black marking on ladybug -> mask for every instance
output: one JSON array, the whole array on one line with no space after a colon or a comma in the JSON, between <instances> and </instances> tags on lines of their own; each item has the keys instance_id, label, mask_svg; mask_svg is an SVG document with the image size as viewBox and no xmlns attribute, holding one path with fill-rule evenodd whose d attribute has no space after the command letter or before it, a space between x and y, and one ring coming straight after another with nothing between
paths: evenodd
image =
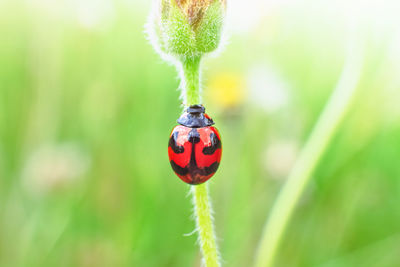
<instances>
[{"instance_id":1,"label":"black marking on ladybug","mask_svg":"<svg viewBox=\"0 0 400 267\"><path fill-rule=\"evenodd\" d=\"M198 131L194 128L189 132L188 139L188 140L191 144L192 142L192 155L194 152L194 144L195 144L200 142L200 135Z\"/></svg>"},{"instance_id":2,"label":"black marking on ladybug","mask_svg":"<svg viewBox=\"0 0 400 267\"><path fill-rule=\"evenodd\" d=\"M184 176L188 174L189 170L187 167L184 168L178 165L172 160L170 162L171 166L175 173L177 173L179 175Z\"/></svg>"},{"instance_id":3,"label":"black marking on ladybug","mask_svg":"<svg viewBox=\"0 0 400 267\"><path fill-rule=\"evenodd\" d=\"M200 142L200 135L196 129L194 128L190 131L189 135L189 139L187 140L192 143L192 147L190 159L188 166L189 173L191 173L194 179L198 175L202 175L203 170L198 167L197 164L195 154L195 144L199 142Z\"/></svg>"},{"instance_id":4,"label":"black marking on ladybug","mask_svg":"<svg viewBox=\"0 0 400 267\"><path fill-rule=\"evenodd\" d=\"M214 162L214 163L209 166L210 167L205 167L206 176L211 175L211 174L216 172L219 166L219 162Z\"/></svg>"},{"instance_id":5,"label":"black marking on ladybug","mask_svg":"<svg viewBox=\"0 0 400 267\"><path fill-rule=\"evenodd\" d=\"M203 148L203 154L207 155L211 155L215 153L216 150L221 148L221 143L219 139L215 133L212 133L210 134L211 146Z\"/></svg>"},{"instance_id":6,"label":"black marking on ladybug","mask_svg":"<svg viewBox=\"0 0 400 267\"><path fill-rule=\"evenodd\" d=\"M184 152L184 147L182 146L178 146L177 144L177 140L179 133L180 132L174 132L172 136L171 136L169 141L169 145L175 154L180 154Z\"/></svg>"},{"instance_id":7,"label":"black marking on ladybug","mask_svg":"<svg viewBox=\"0 0 400 267\"><path fill-rule=\"evenodd\" d=\"M205 110L204 106L200 105L192 105L187 108L185 113L177 120L178 123L184 126L191 128L198 128L210 126L214 124L213 120L212 119L205 116Z\"/></svg>"}]
</instances>

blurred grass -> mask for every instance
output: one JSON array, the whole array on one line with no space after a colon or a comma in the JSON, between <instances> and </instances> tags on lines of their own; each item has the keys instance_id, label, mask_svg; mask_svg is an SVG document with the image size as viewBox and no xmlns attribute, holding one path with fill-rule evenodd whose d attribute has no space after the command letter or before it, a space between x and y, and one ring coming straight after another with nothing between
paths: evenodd
<instances>
[{"instance_id":1,"label":"blurred grass","mask_svg":"<svg viewBox=\"0 0 400 267\"><path fill-rule=\"evenodd\" d=\"M0 5L0 266L199 266L200 262L195 235L183 236L194 229L188 187L179 181L170 170L166 150L167 137L181 111L176 71L161 61L146 41L143 27L149 7L148 3L117 1L98 10L106 1L88 2L89 8L75 2L31 1L4 1ZM216 99L205 98L208 112L217 121L224 143L223 163L211 185L219 243L226 266L250 266L263 224L290 166L290 161L283 173L273 172L274 162L264 155L275 143L290 143L301 147L336 82L344 60L344 26L340 17L331 16L330 7L315 6L308 11L307 2L282 7L263 19L256 27L243 34L233 34L225 52L217 59L207 59L205 74L205 86L225 73L231 73L246 81L253 66L266 66L276 71L288 86L288 101L276 111L267 111L250 98L252 87L234 88L247 96L225 106ZM400 261L399 249L400 197L400 127L398 66L389 49L393 38L393 31L372 28L366 73L354 108L317 169L313 181L295 214L278 255L277 266L397 266ZM82 7L98 15L87 22L80 14ZM73 146L72 156L65 155L64 144ZM73 158L75 154L85 163L80 167Z\"/></svg>"}]
</instances>

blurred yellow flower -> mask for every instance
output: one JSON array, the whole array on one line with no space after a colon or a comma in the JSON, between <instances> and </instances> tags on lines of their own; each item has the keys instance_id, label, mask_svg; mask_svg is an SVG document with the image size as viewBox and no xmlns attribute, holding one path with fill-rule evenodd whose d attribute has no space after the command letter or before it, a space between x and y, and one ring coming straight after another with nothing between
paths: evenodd
<instances>
[{"instance_id":1,"label":"blurred yellow flower","mask_svg":"<svg viewBox=\"0 0 400 267\"><path fill-rule=\"evenodd\" d=\"M211 79L208 85L205 89L205 94L208 101L214 105L221 107L222 109L227 108L233 108L239 106L243 103L246 96L246 91L244 78L238 73L228 72L224 73L221 73Z\"/></svg>"}]
</instances>

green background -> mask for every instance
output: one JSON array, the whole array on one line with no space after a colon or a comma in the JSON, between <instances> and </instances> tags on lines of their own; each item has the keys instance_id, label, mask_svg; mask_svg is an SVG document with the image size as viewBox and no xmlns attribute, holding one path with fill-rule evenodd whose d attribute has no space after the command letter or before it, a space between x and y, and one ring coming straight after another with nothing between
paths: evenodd
<instances>
[{"instance_id":1,"label":"green background","mask_svg":"<svg viewBox=\"0 0 400 267\"><path fill-rule=\"evenodd\" d=\"M201 259L194 231L189 186L181 182L170 169L167 154L168 136L182 110L178 89L179 83L175 69L161 60L147 41L144 28L150 8L148 1L61 1L39 0L33 1L8 0L0 2L0 266L200 266ZM221 133L224 150L222 165L210 183L218 241L225 266L251 266L265 220L295 160L339 78L344 64L351 25L356 24L355 34L360 34L366 50L362 77L355 101L329 148L321 159L306 192L302 195L279 250L275 266L400 266L400 35L396 1L359 5L352 1L287 1L280 3L255 1L232 1L228 19L226 49L218 56L204 60L204 103Z\"/></svg>"}]
</instances>

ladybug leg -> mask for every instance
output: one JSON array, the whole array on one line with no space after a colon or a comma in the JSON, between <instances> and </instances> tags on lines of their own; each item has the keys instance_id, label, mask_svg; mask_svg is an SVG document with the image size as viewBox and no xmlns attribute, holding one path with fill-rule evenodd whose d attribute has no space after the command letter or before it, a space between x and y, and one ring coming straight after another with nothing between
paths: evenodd
<instances>
[{"instance_id":1,"label":"ladybug leg","mask_svg":"<svg viewBox=\"0 0 400 267\"><path fill-rule=\"evenodd\" d=\"M221 148L221 143L216 134L212 133L210 135L211 145L208 147L204 147L203 150L203 154L207 155L211 155L215 153L216 150Z\"/></svg>"}]
</instances>

